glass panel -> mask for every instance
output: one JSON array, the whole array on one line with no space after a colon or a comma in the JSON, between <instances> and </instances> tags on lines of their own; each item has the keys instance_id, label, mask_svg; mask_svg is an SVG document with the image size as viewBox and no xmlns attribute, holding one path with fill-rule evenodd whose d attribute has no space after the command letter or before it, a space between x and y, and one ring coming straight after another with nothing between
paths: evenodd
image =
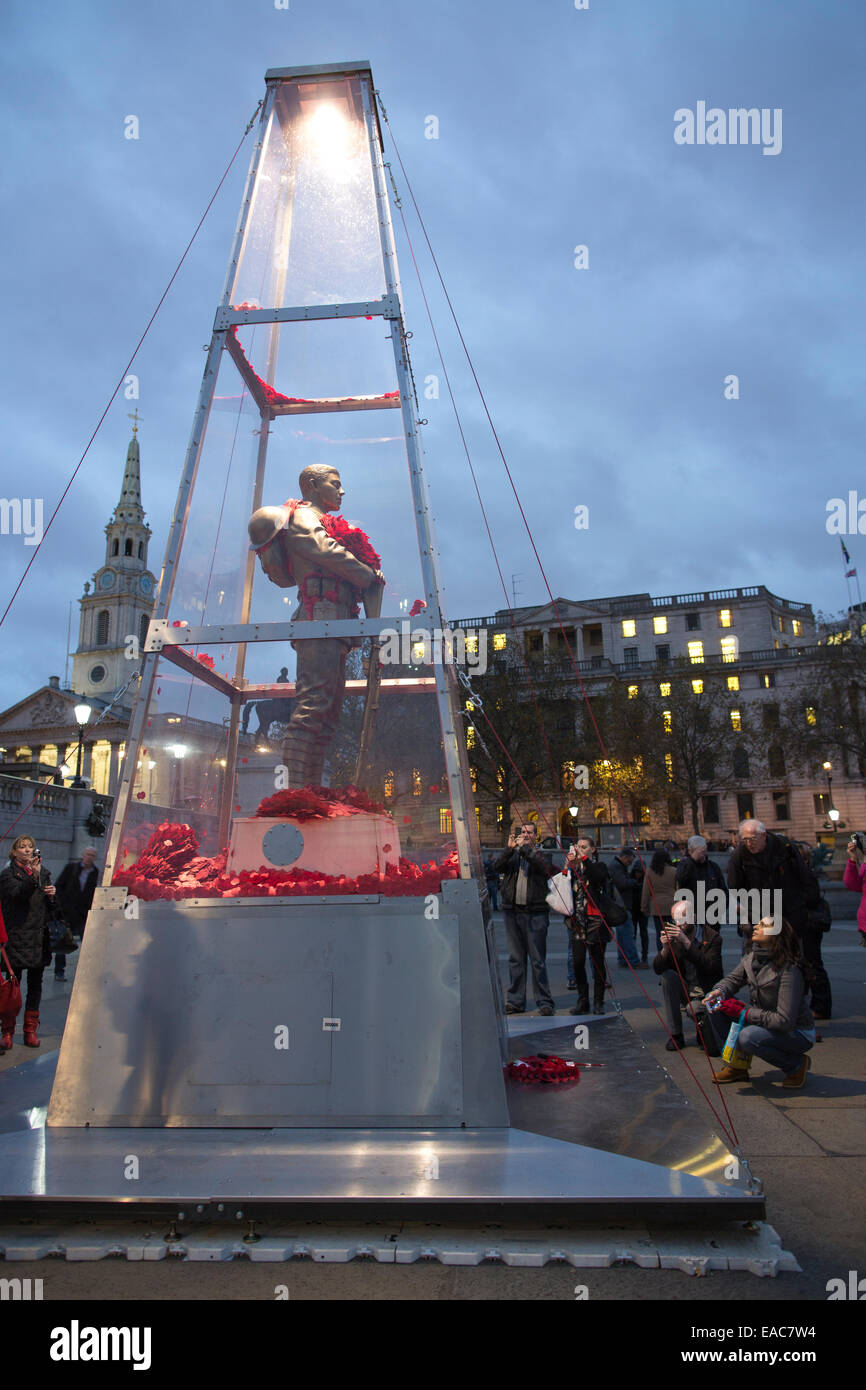
<instances>
[{"instance_id":1,"label":"glass panel","mask_svg":"<svg viewBox=\"0 0 866 1390\"><path fill-rule=\"evenodd\" d=\"M391 333L381 316L242 326L228 337L218 371L169 599L162 596L169 624L214 629L200 648L173 648L159 656L139 747L121 841L119 881L140 897L375 892L426 895L455 873L454 834L466 829L476 874L481 862L454 663L482 675L487 663L486 633L428 634L421 628L425 606L416 519L424 516L424 502L412 494ZM266 307L379 299L386 288L360 78L284 82L276 93L231 301ZM389 621L375 657L357 635L315 634L274 641L266 631L238 644L220 640L225 624L349 621L359 612ZM438 668L462 761L448 779L433 664ZM381 675L377 718L364 720L370 669ZM274 510L258 517L257 552L249 546L248 520L263 507Z\"/></svg>"},{"instance_id":2,"label":"glass panel","mask_svg":"<svg viewBox=\"0 0 866 1390\"><path fill-rule=\"evenodd\" d=\"M392 619L391 635L383 636L379 710L363 784L365 793L390 816L390 832L379 841L387 858L423 865L447 859L453 849L454 831L431 658L444 656L410 617L424 595L401 414L394 409L273 419L263 447L260 418L229 354L223 354L167 617L175 625L214 626L243 621L246 592L251 624L273 623L307 615L296 588L273 583L250 551L247 522L255 508L255 481L261 449L261 503L278 507L301 494L300 472L314 463L336 472L345 494L340 515L368 535L386 577L381 614ZM181 897L239 888L216 857L228 847L220 828L220 807L224 784L232 821L253 819L263 800L287 789L289 760L283 752L298 671L297 654L287 641L217 642L188 651L202 669L194 672L160 656L122 839L121 865L129 870L164 823L170 826L158 855L152 845L143 870L118 878L140 896L171 891ZM361 650L356 647L347 654L345 697L335 731L307 782L341 790L355 782L366 682ZM241 707L235 771L232 777L230 689L255 687ZM486 667L486 634L468 634L463 660L471 672ZM338 590L337 598L353 604L320 612L312 593L313 617L347 616L362 593ZM221 691L205 681L210 670L227 682ZM322 596L343 582L327 572ZM434 891L442 875L420 880L426 891ZM325 353L329 335L322 331L314 339ZM292 893L300 880L279 889ZM331 862L336 876L344 866Z\"/></svg>"},{"instance_id":3,"label":"glass panel","mask_svg":"<svg viewBox=\"0 0 866 1390\"><path fill-rule=\"evenodd\" d=\"M230 302L276 307L362 301L381 298L386 288L380 245L375 193L363 112L360 77L327 80L306 78L281 83L276 93L254 189L250 214Z\"/></svg>"}]
</instances>

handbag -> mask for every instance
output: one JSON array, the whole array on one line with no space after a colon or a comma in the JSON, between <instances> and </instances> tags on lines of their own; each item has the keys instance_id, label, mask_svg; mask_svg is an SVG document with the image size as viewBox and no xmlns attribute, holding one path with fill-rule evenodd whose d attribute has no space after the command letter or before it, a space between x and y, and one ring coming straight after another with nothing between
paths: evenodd
<instances>
[{"instance_id":1,"label":"handbag","mask_svg":"<svg viewBox=\"0 0 866 1390\"><path fill-rule=\"evenodd\" d=\"M559 872L548 880L548 892L546 898L547 903L550 909L565 916L572 916L574 910L573 893L569 874Z\"/></svg>"},{"instance_id":2,"label":"handbag","mask_svg":"<svg viewBox=\"0 0 866 1390\"><path fill-rule=\"evenodd\" d=\"M5 950L0 947L0 955L8 973L8 978L0 979L0 1015L16 1015L20 1012L22 1005L22 998L19 981L12 971Z\"/></svg>"},{"instance_id":3,"label":"handbag","mask_svg":"<svg viewBox=\"0 0 866 1390\"><path fill-rule=\"evenodd\" d=\"M609 927L615 928L625 923L629 918L629 912L609 894L603 891L598 891L593 894L593 900L595 905L604 918Z\"/></svg>"},{"instance_id":4,"label":"handbag","mask_svg":"<svg viewBox=\"0 0 866 1390\"><path fill-rule=\"evenodd\" d=\"M78 943L72 934L71 929L62 917L56 916L49 919L48 925L51 951L63 954L70 954L78 949Z\"/></svg>"}]
</instances>

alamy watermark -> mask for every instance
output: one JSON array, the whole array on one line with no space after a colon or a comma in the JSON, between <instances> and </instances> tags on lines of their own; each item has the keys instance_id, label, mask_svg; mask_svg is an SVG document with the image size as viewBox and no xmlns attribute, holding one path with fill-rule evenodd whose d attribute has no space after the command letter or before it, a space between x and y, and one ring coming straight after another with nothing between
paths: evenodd
<instances>
[{"instance_id":1,"label":"alamy watermark","mask_svg":"<svg viewBox=\"0 0 866 1390\"><path fill-rule=\"evenodd\" d=\"M727 110L708 106L706 101L699 100L694 111L689 108L680 108L674 114L674 142L680 145L761 144L763 155L778 155L782 149L782 108L731 108Z\"/></svg>"},{"instance_id":2,"label":"alamy watermark","mask_svg":"<svg viewBox=\"0 0 866 1390\"><path fill-rule=\"evenodd\" d=\"M847 499L839 498L830 498L826 504L827 516L825 526L829 534L851 535L866 534L866 497L860 499L856 490L851 489L848 493Z\"/></svg>"},{"instance_id":3,"label":"alamy watermark","mask_svg":"<svg viewBox=\"0 0 866 1390\"><path fill-rule=\"evenodd\" d=\"M758 889L707 889L705 882L698 881L696 893L687 888L677 888L673 901L687 903L686 922L718 927L728 922L755 923L772 917L773 925L770 935L781 933L783 919L782 890Z\"/></svg>"},{"instance_id":4,"label":"alamy watermark","mask_svg":"<svg viewBox=\"0 0 866 1390\"><path fill-rule=\"evenodd\" d=\"M0 498L0 535L23 535L25 546L35 546L41 543L43 535L43 522L44 506L42 498Z\"/></svg>"},{"instance_id":5,"label":"alamy watermark","mask_svg":"<svg viewBox=\"0 0 866 1390\"><path fill-rule=\"evenodd\" d=\"M487 630L435 628L431 630L415 628L408 621L401 622L399 632L395 629L384 629L380 635L379 659L381 664L395 666L457 664L479 675L483 675L487 669Z\"/></svg>"}]
</instances>

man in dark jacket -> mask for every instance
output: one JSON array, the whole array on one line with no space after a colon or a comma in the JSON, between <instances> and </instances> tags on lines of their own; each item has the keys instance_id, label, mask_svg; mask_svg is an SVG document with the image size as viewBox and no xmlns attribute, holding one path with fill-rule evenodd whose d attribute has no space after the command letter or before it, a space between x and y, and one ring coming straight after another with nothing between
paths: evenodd
<instances>
[{"instance_id":1,"label":"man in dark jacket","mask_svg":"<svg viewBox=\"0 0 866 1390\"><path fill-rule=\"evenodd\" d=\"M807 924L808 908L817 906L821 891L814 875L793 846L785 837L768 832L761 821L750 819L741 823L737 845L731 855L727 875L729 888L737 890L781 891L781 915L790 922L796 934L802 938ZM751 914L754 923L769 915L775 915L776 900L772 897L767 908ZM740 932L747 926L741 919Z\"/></svg>"},{"instance_id":2,"label":"man in dark jacket","mask_svg":"<svg viewBox=\"0 0 866 1390\"><path fill-rule=\"evenodd\" d=\"M625 845L613 859L609 867L610 875L622 901L622 905L629 914L629 918L615 929L620 958L617 965L621 968L627 968L629 964L634 968L647 968L638 955L636 948L635 925L633 916L636 888L636 882L630 871L635 857L635 852Z\"/></svg>"},{"instance_id":3,"label":"man in dark jacket","mask_svg":"<svg viewBox=\"0 0 866 1390\"><path fill-rule=\"evenodd\" d=\"M526 1006L526 963L528 955L531 964L536 1003L539 1013L546 1016L553 1015L556 1010L549 986L546 967L546 951L549 911L546 898L553 865L537 850L537 830L533 823L527 822L509 835L508 846L494 865L495 871L503 875L501 887L502 905L509 956L510 983L507 995L506 1013L523 1013Z\"/></svg>"},{"instance_id":4,"label":"man in dark jacket","mask_svg":"<svg viewBox=\"0 0 866 1390\"><path fill-rule=\"evenodd\" d=\"M699 835L693 835L688 839L686 856L676 865L676 883L678 888L686 888L692 893L694 902L698 897L698 883L704 883L706 896L715 890L725 891L724 877L720 868L708 858L708 848L706 839Z\"/></svg>"},{"instance_id":5,"label":"man in dark jacket","mask_svg":"<svg viewBox=\"0 0 866 1390\"><path fill-rule=\"evenodd\" d=\"M722 940L719 931L704 924L694 924L691 906L682 900L673 904L670 924L663 929L662 946L653 963L653 969L660 977L666 1022L672 1037L666 1044L666 1050L673 1051L685 1045L682 1029L682 1008L689 998L700 999L722 976ZM709 1047L711 1055L717 1055L715 1047Z\"/></svg>"},{"instance_id":6,"label":"man in dark jacket","mask_svg":"<svg viewBox=\"0 0 866 1390\"><path fill-rule=\"evenodd\" d=\"M57 898L62 916L69 926L73 934L79 937L83 935L87 916L92 904L95 890L98 880L98 872L96 868L97 850L89 845L83 852L80 860L70 861L62 871L56 882ZM55 953L55 980L65 980L66 955Z\"/></svg>"}]
</instances>

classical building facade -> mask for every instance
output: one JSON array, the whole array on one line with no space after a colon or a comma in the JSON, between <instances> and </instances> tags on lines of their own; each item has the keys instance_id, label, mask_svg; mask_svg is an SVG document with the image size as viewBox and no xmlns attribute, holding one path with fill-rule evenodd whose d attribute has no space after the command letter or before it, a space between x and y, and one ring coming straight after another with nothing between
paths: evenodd
<instances>
[{"instance_id":1,"label":"classical building facade","mask_svg":"<svg viewBox=\"0 0 866 1390\"><path fill-rule=\"evenodd\" d=\"M488 665L528 691L526 669L557 681L564 697L573 702L576 721L584 705L583 690L591 701L616 680L631 694L653 684L664 694L668 674L687 665L697 691L708 673L723 679L733 730L747 708L753 714L782 704L792 691L802 687L821 639L810 604L777 597L763 585L656 597L646 593L575 601L561 598L552 603L459 620L458 626L480 630L486 640ZM736 786L709 790L700 797L700 829L710 841L729 842L742 818L753 815L781 833L813 843L836 839L826 815L832 806L839 811L844 830L866 827L866 792L856 769L834 769L832 783L801 774L786 764L783 746L770 771L753 759ZM578 805L577 825L595 827L603 844L614 845L626 837L616 809L616 797L563 791L560 796L540 798L541 817L567 831L573 822L567 807ZM636 833L648 839L683 841L693 830L687 806L673 819L671 803L635 806ZM484 841L493 843L502 831L502 807L489 797L477 807ZM539 810L528 797L515 804L515 814L537 816ZM565 644L575 653L579 683Z\"/></svg>"}]
</instances>

